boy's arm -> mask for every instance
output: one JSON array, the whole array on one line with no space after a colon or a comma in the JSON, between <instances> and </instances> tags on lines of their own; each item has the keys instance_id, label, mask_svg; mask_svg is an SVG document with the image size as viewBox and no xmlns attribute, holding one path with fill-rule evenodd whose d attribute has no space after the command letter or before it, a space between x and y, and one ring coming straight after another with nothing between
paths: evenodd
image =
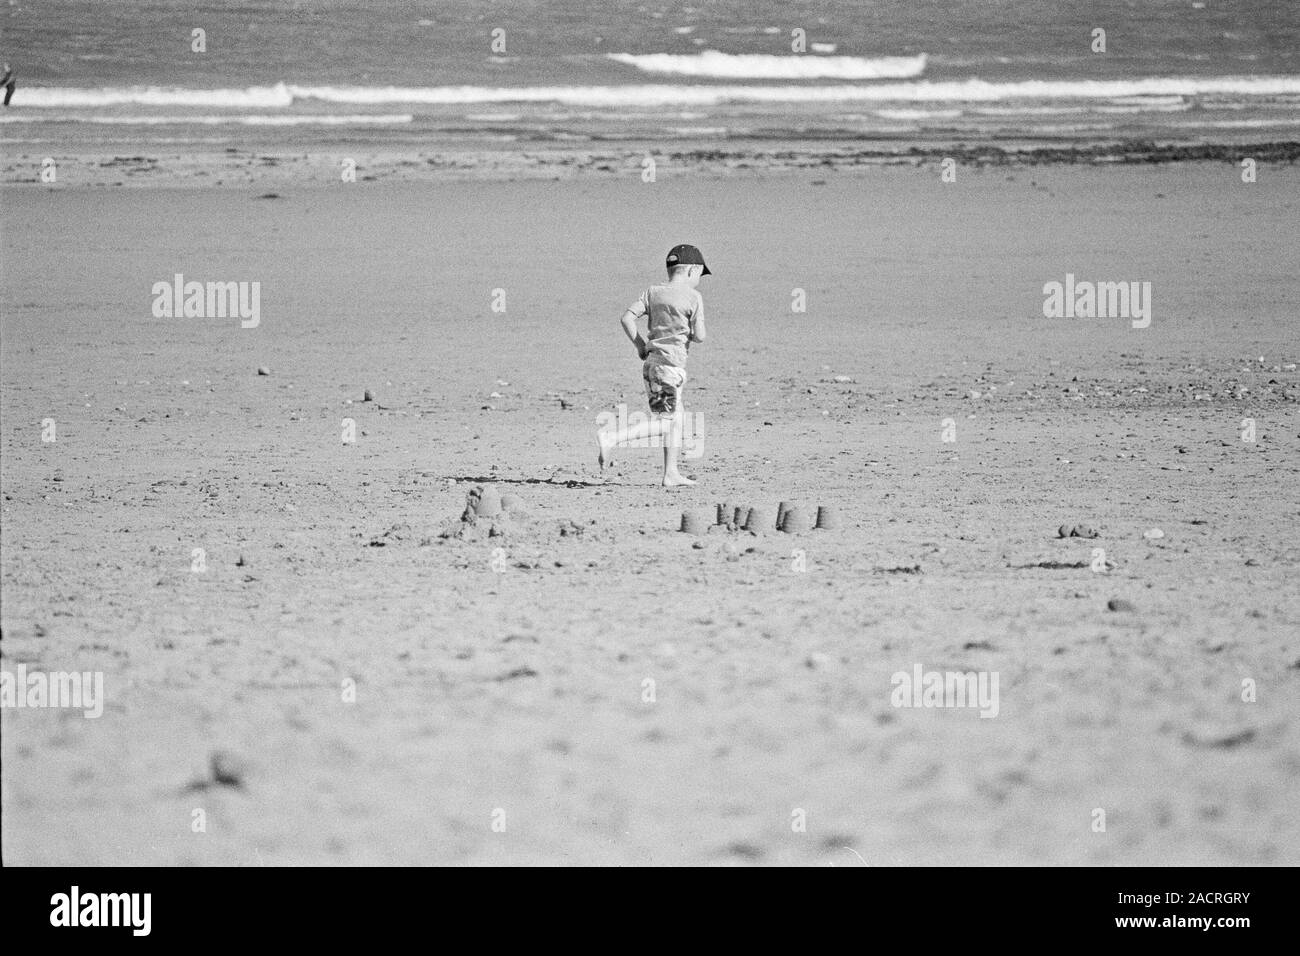
<instances>
[{"instance_id":1,"label":"boy's arm","mask_svg":"<svg viewBox=\"0 0 1300 956\"><path fill-rule=\"evenodd\" d=\"M634 345L640 358L644 360L648 349L648 344L638 331L637 322L640 317L649 315L649 294L647 289L626 309L620 321L624 332Z\"/></svg>"},{"instance_id":2,"label":"boy's arm","mask_svg":"<svg viewBox=\"0 0 1300 956\"><path fill-rule=\"evenodd\" d=\"M704 308L702 296L697 298L698 304L691 320L691 329L690 336L693 341L698 342L704 342L706 338L706 328L704 320Z\"/></svg>"},{"instance_id":3,"label":"boy's arm","mask_svg":"<svg viewBox=\"0 0 1300 956\"><path fill-rule=\"evenodd\" d=\"M633 310L627 309L621 319L621 325L626 335L633 343L637 350L639 357L644 359L646 355L646 344L637 327L637 315Z\"/></svg>"}]
</instances>

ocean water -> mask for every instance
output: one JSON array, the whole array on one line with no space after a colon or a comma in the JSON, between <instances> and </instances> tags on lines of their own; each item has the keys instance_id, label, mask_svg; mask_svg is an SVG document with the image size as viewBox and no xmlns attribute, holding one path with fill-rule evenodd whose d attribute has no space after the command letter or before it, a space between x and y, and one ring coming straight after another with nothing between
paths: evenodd
<instances>
[{"instance_id":1,"label":"ocean water","mask_svg":"<svg viewBox=\"0 0 1300 956\"><path fill-rule=\"evenodd\" d=\"M1188 142L1293 141L1300 137L1300 2L1296 0L948 0L720 0L680 6L665 3L515 0L452 3L441 0L256 0L185 3L172 0L6 0L0 14L0 55L15 68L19 84L11 107L0 112L0 142L19 144L282 142L460 143L516 144L639 141L920 141L934 139L1090 142L1135 139ZM1093 51L1095 29L1105 30L1105 53ZM204 31L205 51L192 49L195 29Z\"/></svg>"}]
</instances>

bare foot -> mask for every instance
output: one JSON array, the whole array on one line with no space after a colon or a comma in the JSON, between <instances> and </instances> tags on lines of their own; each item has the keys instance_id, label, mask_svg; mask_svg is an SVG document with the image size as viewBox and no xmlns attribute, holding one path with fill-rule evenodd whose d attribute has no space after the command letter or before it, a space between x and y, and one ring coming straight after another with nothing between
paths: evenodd
<instances>
[{"instance_id":1,"label":"bare foot","mask_svg":"<svg viewBox=\"0 0 1300 956\"><path fill-rule=\"evenodd\" d=\"M602 473L606 467L613 464L613 457L612 455L614 444L613 442L607 442L605 432L602 431L597 433L598 449L598 463Z\"/></svg>"},{"instance_id":2,"label":"bare foot","mask_svg":"<svg viewBox=\"0 0 1300 956\"><path fill-rule=\"evenodd\" d=\"M662 483L664 487L686 486L695 484L696 482L677 473L669 475L665 475Z\"/></svg>"}]
</instances>

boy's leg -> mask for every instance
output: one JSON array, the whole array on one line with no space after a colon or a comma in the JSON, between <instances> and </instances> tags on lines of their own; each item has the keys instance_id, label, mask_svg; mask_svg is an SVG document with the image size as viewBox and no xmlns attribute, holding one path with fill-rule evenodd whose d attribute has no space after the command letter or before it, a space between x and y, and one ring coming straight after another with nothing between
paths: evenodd
<instances>
[{"instance_id":1,"label":"boy's leg","mask_svg":"<svg viewBox=\"0 0 1300 956\"><path fill-rule=\"evenodd\" d=\"M672 420L666 417L652 417L646 421L641 421L627 427L599 431L597 436L599 448L598 461L602 469L613 462L612 452L615 447L628 442L657 436L668 432L672 426Z\"/></svg>"},{"instance_id":2,"label":"boy's leg","mask_svg":"<svg viewBox=\"0 0 1300 956\"><path fill-rule=\"evenodd\" d=\"M681 388L676 388L675 408L668 422L668 431L664 446L664 466L663 485L666 487L695 484L693 480L683 477L678 470L678 455L682 442L683 416L684 412Z\"/></svg>"},{"instance_id":3,"label":"boy's leg","mask_svg":"<svg viewBox=\"0 0 1300 956\"><path fill-rule=\"evenodd\" d=\"M666 433L672 428L672 421L653 413L649 418L632 425L598 432L598 463L602 470L613 461L613 448L626 442L655 437ZM649 385L647 383L647 396L651 397Z\"/></svg>"}]
</instances>

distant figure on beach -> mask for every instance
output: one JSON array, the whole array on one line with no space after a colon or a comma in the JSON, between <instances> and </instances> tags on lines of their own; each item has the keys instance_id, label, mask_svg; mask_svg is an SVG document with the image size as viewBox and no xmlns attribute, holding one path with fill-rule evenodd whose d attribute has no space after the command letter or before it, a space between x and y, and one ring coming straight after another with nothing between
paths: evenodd
<instances>
[{"instance_id":1,"label":"distant figure on beach","mask_svg":"<svg viewBox=\"0 0 1300 956\"><path fill-rule=\"evenodd\" d=\"M16 86L13 71L7 61L3 66L3 78L0 82L0 86L3 86L5 93L3 102L5 106L9 105Z\"/></svg>"},{"instance_id":2,"label":"distant figure on beach","mask_svg":"<svg viewBox=\"0 0 1300 956\"><path fill-rule=\"evenodd\" d=\"M665 434L663 487L690 485L695 482L681 475L677 463L682 427L682 391L687 378L685 367L690 343L706 341L703 301L697 287L702 277L711 273L697 247L682 244L674 247L667 255L668 284L650 286L622 315L621 325L643 362L642 372L652 417L648 420L598 432L598 462L602 471L612 460L612 449L622 443ZM644 316L647 320L647 333L642 336L636 323Z\"/></svg>"}]
</instances>

